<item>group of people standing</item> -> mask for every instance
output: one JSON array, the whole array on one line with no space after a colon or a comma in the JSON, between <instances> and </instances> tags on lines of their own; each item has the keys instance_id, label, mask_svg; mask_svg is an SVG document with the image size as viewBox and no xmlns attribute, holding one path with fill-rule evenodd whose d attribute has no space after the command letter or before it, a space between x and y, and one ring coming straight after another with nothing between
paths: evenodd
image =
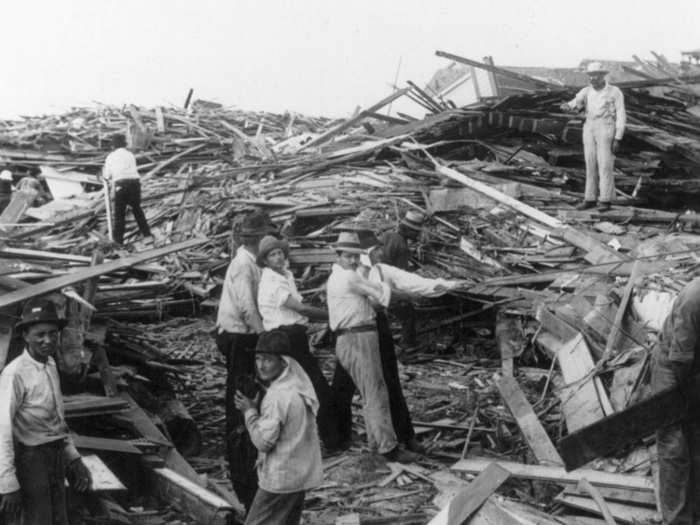
<instances>
[{"instance_id":1,"label":"group of people standing","mask_svg":"<svg viewBox=\"0 0 700 525\"><path fill-rule=\"evenodd\" d=\"M409 411L401 387L393 339L385 310L399 297L403 313L410 296L437 296L463 284L459 282L424 278L384 262L396 252L408 262L407 227L420 231L420 219L414 213L403 219L400 231L402 246L380 243L369 230L356 227L341 231L333 247L337 257L327 283L327 309L305 304L289 268L289 246L263 211L246 216L238 233L240 245L227 270L217 316L217 345L227 362L226 406L227 410L226 441L231 478L235 492L248 511L247 523L298 523L305 492L321 482L320 462L321 442L328 452L348 447L352 437L352 398L357 389L361 395L368 445L391 461L412 461L420 449L413 431ZM330 386L316 359L311 352L307 332L308 320L327 321L335 337L336 370ZM412 320L403 316L404 325Z\"/></svg>"}]
</instances>

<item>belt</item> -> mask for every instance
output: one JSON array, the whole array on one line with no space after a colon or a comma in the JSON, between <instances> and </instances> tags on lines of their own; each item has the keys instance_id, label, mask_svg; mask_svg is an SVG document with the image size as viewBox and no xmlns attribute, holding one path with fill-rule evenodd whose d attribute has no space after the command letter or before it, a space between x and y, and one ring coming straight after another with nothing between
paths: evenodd
<instances>
[{"instance_id":1,"label":"belt","mask_svg":"<svg viewBox=\"0 0 700 525\"><path fill-rule=\"evenodd\" d=\"M355 333L372 332L377 330L376 324L366 324L362 325L359 325L347 328L340 328L335 331L336 336L338 336L350 333Z\"/></svg>"}]
</instances>

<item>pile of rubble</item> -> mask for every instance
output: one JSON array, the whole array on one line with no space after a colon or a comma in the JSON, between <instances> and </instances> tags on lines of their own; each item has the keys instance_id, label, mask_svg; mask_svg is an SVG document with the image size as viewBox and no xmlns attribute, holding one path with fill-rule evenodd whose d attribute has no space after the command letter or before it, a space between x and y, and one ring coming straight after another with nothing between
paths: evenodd
<instances>
[{"instance_id":1,"label":"pile of rubble","mask_svg":"<svg viewBox=\"0 0 700 525\"><path fill-rule=\"evenodd\" d=\"M310 523L426 523L441 506L445 508L431 523L455 523L456 507L475 523L601 523L590 516L610 511L620 524L654 519L653 439L622 443L606 458L567 473L555 442L629 406L646 395L649 351L676 292L696 275L700 237L694 234L700 215L683 211L700 194L700 122L696 76L647 79L622 84L630 121L616 162L618 199L610 212L575 211L584 183L580 117L560 113L559 104L572 98L576 90L517 75L529 92L481 102L459 110L412 84L345 121L234 111L198 100L187 109L137 107L77 109L65 115L0 122L0 163L19 177L39 177L47 202L36 207L36 190L18 190L0 218L0 285L7 291L0 298L0 364L19 347L9 334L23 300L52 293L62 304L76 335L63 342L62 366L74 394L70 423L82 449L96 451L104 463L129 489L130 498L102 497L102 511L113 521L156 519L135 473L146 471L159 495L199 521L224 523L227 513L242 510L226 484L222 454L224 369L208 332L223 276L234 249L236 224L251 210L264 208L291 243L291 264L304 297L319 304L333 255L328 245L349 220L370 224L377 233L391 229L407 210L420 210L429 217L414 258L423 275L465 279L469 286L444 298L420 302L420 345L402 349L404 387L428 455L419 465L372 464L357 447L345 456L326 459L326 483L308 496L307 517ZM146 215L158 242L146 247L132 222L127 222L126 249L110 244L100 172L111 135L126 130L137 153ZM400 96L409 96L431 110L425 119L387 117L378 111ZM334 363L320 326L315 348L329 373ZM463 488L474 475L470 491L480 494L464 501ZM482 63L506 78L514 73Z\"/></svg>"}]
</instances>

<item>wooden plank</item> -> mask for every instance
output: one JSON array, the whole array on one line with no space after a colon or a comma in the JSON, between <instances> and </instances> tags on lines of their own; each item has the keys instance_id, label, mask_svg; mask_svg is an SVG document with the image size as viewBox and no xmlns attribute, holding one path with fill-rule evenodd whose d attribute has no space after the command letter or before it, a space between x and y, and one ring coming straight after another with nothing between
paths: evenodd
<instances>
[{"instance_id":1,"label":"wooden plank","mask_svg":"<svg viewBox=\"0 0 700 525\"><path fill-rule=\"evenodd\" d=\"M33 204L38 192L32 189L25 189L14 192L10 202L0 215L0 233L7 234L11 232L14 224L18 223L24 215L27 209Z\"/></svg>"},{"instance_id":2,"label":"wooden plank","mask_svg":"<svg viewBox=\"0 0 700 525\"><path fill-rule=\"evenodd\" d=\"M92 477L91 492L123 491L127 489L122 483L109 469L97 455L91 454L82 456L82 461L90 472Z\"/></svg>"},{"instance_id":3,"label":"wooden plank","mask_svg":"<svg viewBox=\"0 0 700 525\"><path fill-rule=\"evenodd\" d=\"M623 524L651 523L655 521L657 514L655 510L643 507L639 507L615 502L608 502L607 505L616 521ZM558 497L554 500L570 507L601 515L601 512L597 505L592 499L582 496L578 496L563 494Z\"/></svg>"},{"instance_id":4,"label":"wooden plank","mask_svg":"<svg viewBox=\"0 0 700 525\"><path fill-rule=\"evenodd\" d=\"M6 307L1 309L0 310L0 370L1 372L6 363L8 355L14 327L16 321L15 317L16 313L16 307Z\"/></svg>"},{"instance_id":5,"label":"wooden plank","mask_svg":"<svg viewBox=\"0 0 700 525\"><path fill-rule=\"evenodd\" d=\"M577 485L580 479L584 477L597 487L606 487L620 489L626 489L649 493L654 493L653 478L626 474L611 473L589 469L579 469L568 472L563 467L555 466L533 465L507 461L496 461L496 463L510 472L511 476L517 478L549 482L561 485ZM491 458L474 458L457 461L450 469L473 474L478 474L485 470L488 465L494 462Z\"/></svg>"},{"instance_id":6,"label":"wooden plank","mask_svg":"<svg viewBox=\"0 0 700 525\"><path fill-rule=\"evenodd\" d=\"M441 174L489 197L502 204L554 230L557 237L561 238L587 252L584 258L593 264L598 264L602 262L620 262L624 260L622 256L599 241L566 225L559 220L533 207L519 201L486 184L471 178L451 168L436 164L436 171Z\"/></svg>"},{"instance_id":7,"label":"wooden plank","mask_svg":"<svg viewBox=\"0 0 700 525\"><path fill-rule=\"evenodd\" d=\"M613 414L571 433L559 441L559 449L567 469L573 469L585 464L591 460L608 454L618 450L623 446L651 435L656 429L678 422L692 408L700 406L700 374L692 377L684 387L671 389L651 396L619 412ZM689 399L686 393L690 393L693 397Z\"/></svg>"},{"instance_id":8,"label":"wooden plank","mask_svg":"<svg viewBox=\"0 0 700 525\"><path fill-rule=\"evenodd\" d=\"M635 261L630 275L627 282L619 305L616 312L614 320L606 341L606 345L602 359L604 362L611 357L613 351L617 346L621 331L621 327L636 283L640 276L640 261Z\"/></svg>"},{"instance_id":9,"label":"wooden plank","mask_svg":"<svg viewBox=\"0 0 700 525\"><path fill-rule=\"evenodd\" d=\"M617 525L617 523L610 510L610 509L600 493L589 481L584 478L582 478L579 482L578 486L579 490L586 491L594 501L605 521L607 525Z\"/></svg>"},{"instance_id":10,"label":"wooden plank","mask_svg":"<svg viewBox=\"0 0 700 525\"><path fill-rule=\"evenodd\" d=\"M169 468L157 468L152 470L154 486L158 495L163 501L173 505L179 511L187 514L195 519L197 523L204 523L214 525L226 525L234 509L227 501L206 489L196 484Z\"/></svg>"},{"instance_id":11,"label":"wooden plank","mask_svg":"<svg viewBox=\"0 0 700 525\"><path fill-rule=\"evenodd\" d=\"M557 451L517 382L513 377L503 376L496 383L498 389L509 410L515 419L532 451L540 464L563 465L563 461Z\"/></svg>"},{"instance_id":12,"label":"wooden plank","mask_svg":"<svg viewBox=\"0 0 700 525\"><path fill-rule=\"evenodd\" d=\"M142 451L126 440L88 436L84 436L76 434L72 434L71 436L77 449L85 449L99 451L119 452L120 453L141 455Z\"/></svg>"},{"instance_id":13,"label":"wooden plank","mask_svg":"<svg viewBox=\"0 0 700 525\"><path fill-rule=\"evenodd\" d=\"M139 264L148 260L157 258L168 254L187 249L206 243L209 239L198 238L138 253L124 258L83 269L70 274L64 275L29 286L23 289L8 293L0 296L0 308L22 302L33 297L40 296L95 277Z\"/></svg>"},{"instance_id":14,"label":"wooden plank","mask_svg":"<svg viewBox=\"0 0 700 525\"><path fill-rule=\"evenodd\" d=\"M559 90L567 89L566 86L561 86L544 81L489 64L484 63L465 58L457 55L441 51L436 51L435 54L440 57L444 58L470 66L478 68L507 77L531 84L539 88Z\"/></svg>"},{"instance_id":15,"label":"wooden plank","mask_svg":"<svg viewBox=\"0 0 700 525\"><path fill-rule=\"evenodd\" d=\"M635 490L616 488L596 487L605 500L624 503L633 505L644 506L651 508L656 508L656 499L653 493L635 491ZM564 487L564 493L579 496L586 496L576 486L572 485Z\"/></svg>"},{"instance_id":16,"label":"wooden plank","mask_svg":"<svg viewBox=\"0 0 700 525\"><path fill-rule=\"evenodd\" d=\"M300 147L298 152L325 142L334 136L355 125L372 113L376 112L385 106L409 92L411 88L405 88L396 91L375 104L358 113L357 115L343 122L331 129L323 133L314 139Z\"/></svg>"},{"instance_id":17,"label":"wooden plank","mask_svg":"<svg viewBox=\"0 0 700 525\"><path fill-rule=\"evenodd\" d=\"M428 525L461 525L467 522L470 516L476 512L481 506L509 477L509 472L493 462L487 466L465 489L460 491L436 517L430 521Z\"/></svg>"}]
</instances>

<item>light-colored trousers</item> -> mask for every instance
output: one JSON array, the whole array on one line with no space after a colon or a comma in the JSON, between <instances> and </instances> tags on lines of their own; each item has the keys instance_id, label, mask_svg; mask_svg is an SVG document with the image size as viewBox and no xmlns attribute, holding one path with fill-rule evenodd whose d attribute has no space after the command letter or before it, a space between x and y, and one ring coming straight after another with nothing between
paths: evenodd
<instances>
[{"instance_id":1,"label":"light-colored trousers","mask_svg":"<svg viewBox=\"0 0 700 525\"><path fill-rule=\"evenodd\" d=\"M615 189L613 169L614 159L612 147L615 131L615 123L605 119L586 120L583 129L583 140L586 169L585 201L613 202ZM598 192L600 192L600 197L598 200Z\"/></svg>"},{"instance_id":2,"label":"light-colored trousers","mask_svg":"<svg viewBox=\"0 0 700 525\"><path fill-rule=\"evenodd\" d=\"M397 438L392 424L388 392L382 371L377 332L346 333L338 336L336 344L336 355L340 364L350 375L362 398L364 419L370 449L376 449L380 453L386 453L394 449L397 445Z\"/></svg>"}]
</instances>

